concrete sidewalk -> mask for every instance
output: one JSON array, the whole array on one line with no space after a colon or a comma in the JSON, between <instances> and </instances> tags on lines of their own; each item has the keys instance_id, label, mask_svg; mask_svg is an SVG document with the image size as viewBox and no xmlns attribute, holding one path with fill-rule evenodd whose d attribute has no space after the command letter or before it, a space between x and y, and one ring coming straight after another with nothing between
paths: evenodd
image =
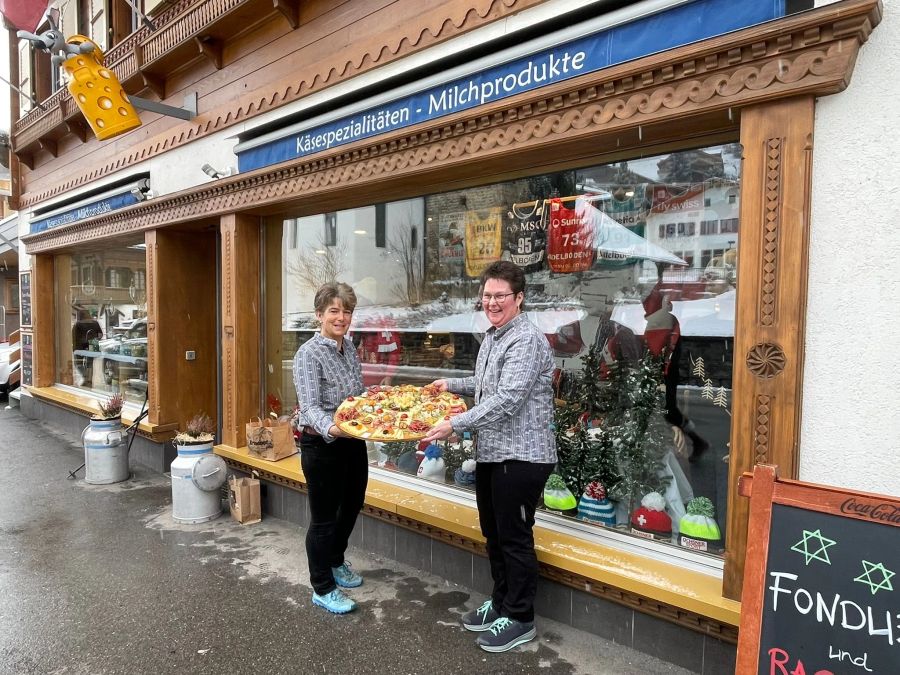
<instances>
[{"instance_id":1,"label":"concrete sidewalk","mask_svg":"<svg viewBox=\"0 0 900 675\"><path fill-rule=\"evenodd\" d=\"M311 605L302 529L272 517L252 526L239 526L227 514L212 523L185 527L172 521L169 478L138 469L132 479L113 486L89 486L80 471L74 482L66 474L84 461L78 439L64 438L48 426L24 418L17 409L0 410L0 457L5 468L0 479L0 673L373 673L550 673L623 674L688 673L651 657L546 619L538 619L539 639L518 650L500 655L487 654L474 646L475 635L458 626L459 615L483 601L465 589L395 562L353 548L348 556L367 581L351 593L361 607L350 616L333 616Z\"/></svg>"}]
</instances>

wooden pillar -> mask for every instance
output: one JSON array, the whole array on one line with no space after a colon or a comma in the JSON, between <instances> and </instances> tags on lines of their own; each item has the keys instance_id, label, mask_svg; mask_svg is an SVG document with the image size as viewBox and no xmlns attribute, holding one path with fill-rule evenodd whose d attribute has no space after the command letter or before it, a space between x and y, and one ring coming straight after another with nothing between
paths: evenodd
<instances>
[{"instance_id":1,"label":"wooden pillar","mask_svg":"<svg viewBox=\"0 0 900 675\"><path fill-rule=\"evenodd\" d=\"M54 256L47 254L33 256L32 275L32 322L34 334L33 351L33 386L38 387L48 387L53 385L57 378L54 312L55 284Z\"/></svg>"},{"instance_id":2,"label":"wooden pillar","mask_svg":"<svg viewBox=\"0 0 900 675\"><path fill-rule=\"evenodd\" d=\"M260 414L260 346L264 340L260 333L260 242L259 219L240 214L230 214L222 217L220 226L222 255L221 305L222 317L222 443L232 447L241 447L246 444L245 423Z\"/></svg>"},{"instance_id":3,"label":"wooden pillar","mask_svg":"<svg viewBox=\"0 0 900 675\"><path fill-rule=\"evenodd\" d=\"M183 428L186 421L195 414L206 414L216 419L216 387L218 362L216 348L216 236L213 230L178 231L170 229L149 231L145 236L147 273L149 415L150 424Z\"/></svg>"},{"instance_id":4,"label":"wooden pillar","mask_svg":"<svg viewBox=\"0 0 900 675\"><path fill-rule=\"evenodd\" d=\"M796 479L799 441L803 364L803 346L807 297L807 273L814 110L814 99L810 95L743 109L741 117L741 140L743 151L738 268L738 301L736 321L733 392L734 405L731 438L727 543L723 595L737 600L741 595L750 501L736 494L738 477L758 463L778 464L780 476Z\"/></svg>"}]
</instances>

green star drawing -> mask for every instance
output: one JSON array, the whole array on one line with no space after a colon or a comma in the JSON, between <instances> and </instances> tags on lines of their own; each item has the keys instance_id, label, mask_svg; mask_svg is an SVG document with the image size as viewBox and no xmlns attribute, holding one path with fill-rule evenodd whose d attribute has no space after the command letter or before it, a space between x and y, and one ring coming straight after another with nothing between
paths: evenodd
<instances>
[{"instance_id":1,"label":"green star drawing","mask_svg":"<svg viewBox=\"0 0 900 675\"><path fill-rule=\"evenodd\" d=\"M811 561L815 559L830 565L831 563L827 550L831 546L835 545L836 541L824 537L819 529L813 531L803 530L803 539L790 548L792 550L801 553L805 556L805 564L808 565ZM816 539L818 542L818 548L811 550L811 544L814 548Z\"/></svg>"},{"instance_id":2,"label":"green star drawing","mask_svg":"<svg viewBox=\"0 0 900 675\"><path fill-rule=\"evenodd\" d=\"M869 586L873 595L878 591L883 589L892 591L893 589L890 579L895 576L895 572L886 569L882 563L875 564L863 559L862 564L864 568L864 572L853 580ZM883 579L876 584L870 575L874 572L881 572Z\"/></svg>"}]
</instances>

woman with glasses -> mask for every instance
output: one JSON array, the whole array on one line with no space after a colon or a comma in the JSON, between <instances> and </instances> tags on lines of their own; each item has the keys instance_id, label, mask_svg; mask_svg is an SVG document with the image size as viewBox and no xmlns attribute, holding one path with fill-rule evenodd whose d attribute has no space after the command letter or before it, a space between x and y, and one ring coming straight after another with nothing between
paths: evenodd
<instances>
[{"instance_id":1,"label":"woman with glasses","mask_svg":"<svg viewBox=\"0 0 900 675\"><path fill-rule=\"evenodd\" d=\"M525 279L522 269L507 260L492 263L482 274L482 306L491 325L480 348L473 377L438 380L432 384L441 390L474 397L476 403L470 410L434 426L424 440L428 442L469 431L476 432L476 496L482 533L485 537L494 585L491 599L462 617L464 628L481 633L476 643L487 652L504 652L535 638L533 605L539 571L532 532L538 499L557 459L553 422L552 376L555 365L547 339L523 314Z\"/></svg>"},{"instance_id":2,"label":"woman with glasses","mask_svg":"<svg viewBox=\"0 0 900 675\"><path fill-rule=\"evenodd\" d=\"M314 299L315 313L322 329L299 348L294 358L293 373L300 410L301 439L301 465L307 482L311 523L305 537L314 604L334 613L343 614L356 609L356 603L342 592L341 588L355 588L363 583L362 577L350 568L344 557L355 522L364 502L368 476L367 451L364 441L347 437L334 423L335 410L345 398L364 392L360 365L353 343L346 337L357 301L353 288L344 283L327 283L318 289Z\"/></svg>"}]
</instances>

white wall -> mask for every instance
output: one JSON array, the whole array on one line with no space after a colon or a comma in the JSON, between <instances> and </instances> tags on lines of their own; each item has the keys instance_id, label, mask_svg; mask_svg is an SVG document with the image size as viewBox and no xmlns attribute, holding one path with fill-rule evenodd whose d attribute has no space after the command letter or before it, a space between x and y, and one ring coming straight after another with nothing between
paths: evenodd
<instances>
[{"instance_id":1,"label":"white wall","mask_svg":"<svg viewBox=\"0 0 900 675\"><path fill-rule=\"evenodd\" d=\"M808 304L800 466L800 479L900 496L900 303L900 186L897 181L900 140L896 116L897 91L893 74L900 70L900 0L883 0L884 16L867 43L863 45L848 90L818 101L816 113Z\"/></svg>"}]
</instances>

